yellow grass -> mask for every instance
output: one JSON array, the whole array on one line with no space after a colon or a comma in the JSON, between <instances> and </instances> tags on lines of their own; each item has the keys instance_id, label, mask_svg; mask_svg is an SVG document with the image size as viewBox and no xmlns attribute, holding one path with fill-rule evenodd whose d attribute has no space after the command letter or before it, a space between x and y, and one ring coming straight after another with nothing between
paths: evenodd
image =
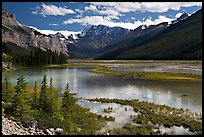
<instances>
[{"instance_id":1,"label":"yellow grass","mask_svg":"<svg viewBox=\"0 0 204 137\"><path fill-rule=\"evenodd\" d=\"M27 90L29 94L33 94L34 92L34 87L27 87L26 90ZM60 92L61 90L61 88L59 88L53 87L53 92ZM41 93L40 92L40 87L38 87L37 90L37 94Z\"/></svg>"},{"instance_id":2,"label":"yellow grass","mask_svg":"<svg viewBox=\"0 0 204 137\"><path fill-rule=\"evenodd\" d=\"M178 74L173 73L159 72L128 72L115 70L111 70L107 67L103 66L98 66L91 70L91 72L103 74L106 74L120 76L129 77L137 79L152 80L159 80L176 81L201 81L203 77L195 75Z\"/></svg>"}]
</instances>

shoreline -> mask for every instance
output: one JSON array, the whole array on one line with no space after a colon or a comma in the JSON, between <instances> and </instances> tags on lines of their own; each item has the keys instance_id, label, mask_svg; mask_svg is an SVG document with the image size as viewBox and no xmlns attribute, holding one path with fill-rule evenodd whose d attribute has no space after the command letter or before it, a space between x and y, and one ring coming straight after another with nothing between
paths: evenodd
<instances>
[{"instance_id":1,"label":"shoreline","mask_svg":"<svg viewBox=\"0 0 204 137\"><path fill-rule=\"evenodd\" d=\"M134 65L136 62L136 64L145 63L181 63L186 64L184 63L198 64L202 64L202 60L85 60L87 61L79 60L73 60L68 63L64 64L60 64L50 65L35 67L27 67L27 69L40 68L53 68L64 67L81 66L88 67L92 67L94 68L90 70L90 72L102 74L112 75L113 76L117 76L142 80L148 80L167 81L173 81L192 82L202 82L202 75L198 75L187 73L180 73L160 72L130 72L118 70L113 70L109 69L112 67L108 67L108 65L117 64L115 65L121 64L125 65L126 64L130 64L130 63Z\"/></svg>"},{"instance_id":2,"label":"shoreline","mask_svg":"<svg viewBox=\"0 0 204 137\"><path fill-rule=\"evenodd\" d=\"M132 122L136 125L132 126L134 125L126 124L123 128L117 129L113 129L109 131L110 133L115 134L119 133L122 134L121 131L129 129L131 131L136 128L142 127L146 127L149 123L152 123L152 131L155 127L155 125L163 126L166 128L171 128L175 126L178 127L183 127L191 132L198 134L203 131L202 130L202 113L195 113L190 111L186 109L185 110L181 108L180 109L167 106L168 105L160 105L148 102L140 101L136 99L134 100L111 99L110 99L108 98L97 98L93 99L85 99L91 102L112 103L131 106L134 108L135 113L138 113L138 117L134 118Z\"/></svg>"}]
</instances>

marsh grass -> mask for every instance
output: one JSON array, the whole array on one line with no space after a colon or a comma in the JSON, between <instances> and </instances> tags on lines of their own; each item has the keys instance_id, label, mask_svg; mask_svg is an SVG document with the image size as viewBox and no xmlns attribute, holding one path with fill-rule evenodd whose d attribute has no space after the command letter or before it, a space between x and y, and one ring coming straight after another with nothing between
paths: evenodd
<instances>
[{"instance_id":1,"label":"marsh grass","mask_svg":"<svg viewBox=\"0 0 204 137\"><path fill-rule=\"evenodd\" d=\"M117 76L121 76L129 78L139 79L148 80L154 80L171 81L200 81L202 80L202 76L189 74L177 73L178 74L173 73L161 72L128 72L116 70L110 70L110 68L103 66L98 66L91 70L91 72L103 74L107 74Z\"/></svg>"},{"instance_id":2,"label":"marsh grass","mask_svg":"<svg viewBox=\"0 0 204 137\"><path fill-rule=\"evenodd\" d=\"M123 105L128 105L133 107L135 112L138 113L138 117L134 118L133 122L138 124L140 125L139 127L135 126L127 126L126 124L125 129L126 129L130 130L131 134L157 134L157 132L150 131L154 128L148 130L151 130L149 131L147 130L150 125L147 124L150 122L155 125L157 124L169 128L175 126L182 126L189 129L189 131L194 132L202 132L202 115L198 116L195 116L194 113L193 113L188 110L179 109L170 107L165 105L159 105L152 103L136 100L128 100L116 99L100 98L96 98L94 99L86 99L90 101L95 101L105 103L115 103ZM119 131L115 129L111 132L118 133Z\"/></svg>"}]
</instances>

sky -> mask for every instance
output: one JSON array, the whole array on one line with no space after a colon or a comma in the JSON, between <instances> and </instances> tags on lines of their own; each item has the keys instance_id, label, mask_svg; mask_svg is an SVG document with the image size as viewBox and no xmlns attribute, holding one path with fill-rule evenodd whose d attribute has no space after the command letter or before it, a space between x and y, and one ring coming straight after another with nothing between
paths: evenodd
<instances>
[{"instance_id":1,"label":"sky","mask_svg":"<svg viewBox=\"0 0 204 137\"><path fill-rule=\"evenodd\" d=\"M202 8L202 2L3 2L2 5L3 8L16 15L16 19L22 24L36 29L44 34L54 34L60 32L66 36L73 34L80 33L84 29L89 27L92 25L104 25L112 27L116 27L115 26L133 30L141 25L153 25L158 24L162 22L169 22L178 18L181 14L185 12L190 15Z\"/></svg>"}]
</instances>

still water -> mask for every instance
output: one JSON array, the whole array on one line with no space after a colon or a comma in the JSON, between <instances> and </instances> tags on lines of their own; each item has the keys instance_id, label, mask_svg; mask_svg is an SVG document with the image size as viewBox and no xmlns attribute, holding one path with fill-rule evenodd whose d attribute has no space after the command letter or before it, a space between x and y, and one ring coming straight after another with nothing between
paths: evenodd
<instances>
[{"instance_id":1,"label":"still water","mask_svg":"<svg viewBox=\"0 0 204 137\"><path fill-rule=\"evenodd\" d=\"M138 99L142 101L147 101L152 102L158 104L165 104L173 107L180 108L188 109L194 112L202 112L202 82L175 82L155 81L151 81L130 79L119 77L117 77L89 72L90 68L88 67L63 67L65 68L40 69L28 70L21 72L25 77L29 85L33 86L35 80L40 87L40 85L44 74L47 76L48 80L52 77L54 86L62 89L61 93L63 93L65 87L67 82L69 82L71 91L76 94L77 97L88 98L108 98L131 99ZM10 78L12 83L16 84L16 79L19 73L20 72L10 72ZM3 75L4 78L4 72Z\"/></svg>"},{"instance_id":2,"label":"still water","mask_svg":"<svg viewBox=\"0 0 204 137\"><path fill-rule=\"evenodd\" d=\"M116 66L112 65L109 66L114 70L126 71L131 72L162 72L179 73L185 73L190 74L202 75L202 66L201 64L197 64L179 63L145 63L141 64L130 64L125 66L123 65L119 66L121 65Z\"/></svg>"}]
</instances>

